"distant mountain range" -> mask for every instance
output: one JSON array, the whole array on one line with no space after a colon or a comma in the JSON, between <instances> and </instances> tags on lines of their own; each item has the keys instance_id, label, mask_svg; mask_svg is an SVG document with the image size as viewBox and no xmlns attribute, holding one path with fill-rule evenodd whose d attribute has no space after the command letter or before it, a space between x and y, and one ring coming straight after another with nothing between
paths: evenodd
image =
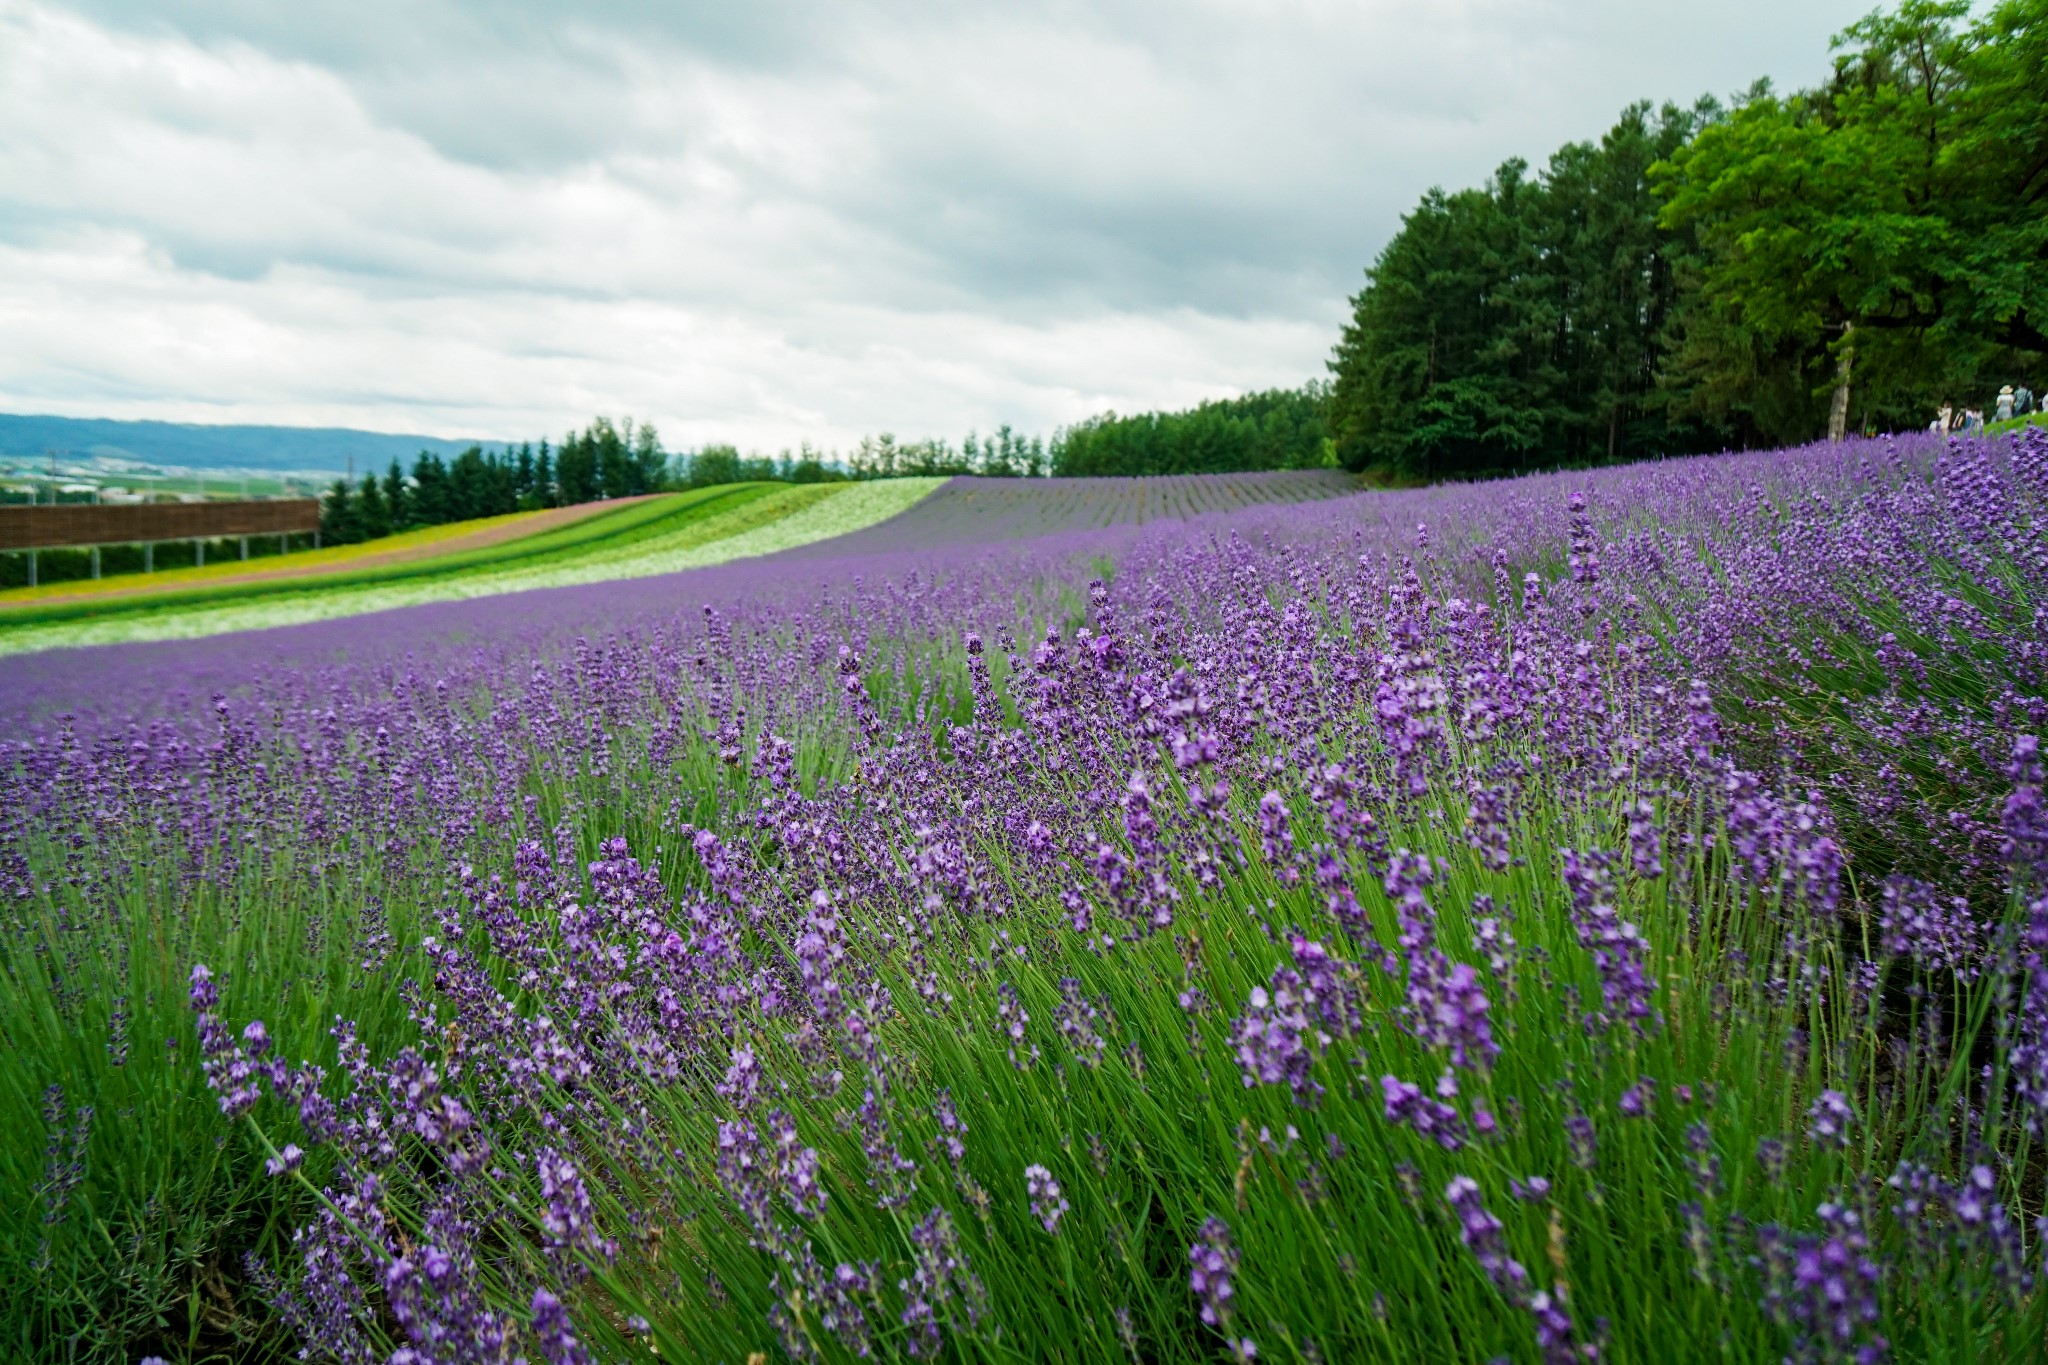
<instances>
[{"instance_id":1,"label":"distant mountain range","mask_svg":"<svg viewBox=\"0 0 2048 1365\"><path fill-rule=\"evenodd\" d=\"M109 459L192 469L342 473L353 463L357 475L386 468L394 457L408 465L424 449L448 458L479 442L338 428L185 424L155 421L128 421L0 414L0 462L45 461L53 452L59 463Z\"/></svg>"}]
</instances>

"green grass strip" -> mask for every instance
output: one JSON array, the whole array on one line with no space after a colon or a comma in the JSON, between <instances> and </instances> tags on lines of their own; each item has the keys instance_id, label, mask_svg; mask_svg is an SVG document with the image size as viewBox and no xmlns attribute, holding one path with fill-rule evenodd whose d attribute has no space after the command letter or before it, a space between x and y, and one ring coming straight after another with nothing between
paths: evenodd
<instances>
[{"instance_id":1,"label":"green grass strip","mask_svg":"<svg viewBox=\"0 0 2048 1365\"><path fill-rule=\"evenodd\" d=\"M34 603L0 613L0 629L133 614L147 614L261 598L313 595L351 588L429 579L515 563L531 563L575 553L594 544L626 544L674 532L688 523L774 492L773 484L734 485L670 495L583 519L561 528L489 546L421 559L320 574L212 585L99 600Z\"/></svg>"},{"instance_id":2,"label":"green grass strip","mask_svg":"<svg viewBox=\"0 0 2048 1365\"><path fill-rule=\"evenodd\" d=\"M322 620L438 601L457 600L541 588L655 575L761 555L857 530L903 511L943 483L944 479L901 479L865 483L794 487L766 484L728 486L641 504L555 532L465 554L387 567L411 571L285 580L261 595L227 593L156 595L131 611L81 613L73 619L18 624L13 613L0 629L0 655L104 643L203 636ZM576 536L571 534L602 519L612 534ZM175 608L160 604L160 597L181 598Z\"/></svg>"}]
</instances>

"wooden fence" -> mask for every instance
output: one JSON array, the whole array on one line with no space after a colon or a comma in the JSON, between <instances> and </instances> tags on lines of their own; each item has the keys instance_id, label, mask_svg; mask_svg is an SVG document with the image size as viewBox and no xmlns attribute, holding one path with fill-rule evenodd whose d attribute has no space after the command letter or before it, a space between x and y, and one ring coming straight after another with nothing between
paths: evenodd
<instances>
[{"instance_id":1,"label":"wooden fence","mask_svg":"<svg viewBox=\"0 0 2048 1365\"><path fill-rule=\"evenodd\" d=\"M0 551L9 551L317 532L320 524L320 502L316 499L281 499L258 501L139 504L0 506Z\"/></svg>"}]
</instances>

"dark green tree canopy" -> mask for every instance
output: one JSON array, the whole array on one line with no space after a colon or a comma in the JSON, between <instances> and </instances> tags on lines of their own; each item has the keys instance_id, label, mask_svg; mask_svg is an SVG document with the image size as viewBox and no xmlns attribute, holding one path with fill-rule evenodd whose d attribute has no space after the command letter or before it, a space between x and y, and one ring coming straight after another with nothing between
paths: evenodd
<instances>
[{"instance_id":1,"label":"dark green tree canopy","mask_svg":"<svg viewBox=\"0 0 2048 1365\"><path fill-rule=\"evenodd\" d=\"M1325 425L1327 385L1311 384L1299 390L1276 389L1233 399L1209 401L1185 412L1144 414L1126 417L1107 412L1056 433L1051 450L1052 472L1062 476L1175 474L1321 467L1335 462Z\"/></svg>"},{"instance_id":2,"label":"dark green tree canopy","mask_svg":"<svg viewBox=\"0 0 2048 1365\"><path fill-rule=\"evenodd\" d=\"M1974 20L1965 0L1905 0L1840 34L1831 73L1819 88L1781 97L1761 82L1727 108L1708 98L1689 107L1632 105L1599 142L1568 145L1535 175L1511 160L1483 188L1427 194L1373 264L1331 362L1330 430L1344 464L1431 478L1815 439L1831 428L1894 429L1924 425L1944 396L1983 406L1999 384L2041 375L2048 335L2048 0L2004 0Z\"/></svg>"},{"instance_id":3,"label":"dark green tree canopy","mask_svg":"<svg viewBox=\"0 0 2048 1365\"><path fill-rule=\"evenodd\" d=\"M616 424L600 416L583 431L569 434L556 453L547 441L490 451L474 445L447 462L432 452L421 452L408 475L395 460L381 480L372 475L353 487L339 480L323 499L322 534L327 543L342 544L415 528L658 491L670 483L669 460L654 425L626 420Z\"/></svg>"}]
</instances>

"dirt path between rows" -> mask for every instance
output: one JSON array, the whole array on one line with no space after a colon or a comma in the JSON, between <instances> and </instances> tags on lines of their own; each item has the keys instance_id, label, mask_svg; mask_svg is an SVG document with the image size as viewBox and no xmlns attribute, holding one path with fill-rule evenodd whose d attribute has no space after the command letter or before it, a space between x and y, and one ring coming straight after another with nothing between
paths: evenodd
<instances>
[{"instance_id":1,"label":"dirt path between rows","mask_svg":"<svg viewBox=\"0 0 2048 1365\"><path fill-rule=\"evenodd\" d=\"M503 523L454 537L323 564L304 564L258 569L223 576L156 583L143 582L114 589L77 591L0 603L0 617L10 607L89 601L117 601L153 593L282 579L310 577L407 562L483 548L561 528L603 512L619 509L661 495L649 494L539 511L520 521Z\"/></svg>"}]
</instances>

